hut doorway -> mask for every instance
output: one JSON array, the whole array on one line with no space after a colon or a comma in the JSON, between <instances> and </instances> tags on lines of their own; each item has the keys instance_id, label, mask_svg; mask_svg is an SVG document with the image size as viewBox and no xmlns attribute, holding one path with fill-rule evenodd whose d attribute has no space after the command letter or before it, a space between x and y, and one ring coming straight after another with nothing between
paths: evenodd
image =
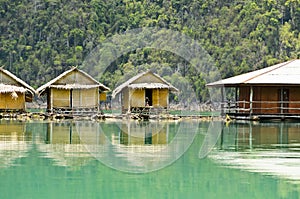
<instances>
[{"instance_id":1,"label":"hut doorway","mask_svg":"<svg viewBox=\"0 0 300 199\"><path fill-rule=\"evenodd\" d=\"M145 105L148 106L152 106L152 89L146 89L145 92Z\"/></svg>"}]
</instances>

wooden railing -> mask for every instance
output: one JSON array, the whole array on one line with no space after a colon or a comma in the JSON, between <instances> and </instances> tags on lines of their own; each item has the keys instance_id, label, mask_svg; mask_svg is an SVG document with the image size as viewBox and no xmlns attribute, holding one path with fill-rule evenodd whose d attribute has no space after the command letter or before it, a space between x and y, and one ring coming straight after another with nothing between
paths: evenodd
<instances>
[{"instance_id":1,"label":"wooden railing","mask_svg":"<svg viewBox=\"0 0 300 199\"><path fill-rule=\"evenodd\" d=\"M243 100L245 101L225 101L221 103L221 109L223 113L248 113L252 114L258 113L262 114L266 113L283 114L300 114L300 101L252 101L252 102Z\"/></svg>"}]
</instances>

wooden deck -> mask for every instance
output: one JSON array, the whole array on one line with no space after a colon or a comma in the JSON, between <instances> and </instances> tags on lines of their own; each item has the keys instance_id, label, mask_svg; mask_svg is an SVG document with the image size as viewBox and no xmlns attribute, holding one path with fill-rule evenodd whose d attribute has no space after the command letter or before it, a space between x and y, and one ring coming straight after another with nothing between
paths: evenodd
<instances>
[{"instance_id":1,"label":"wooden deck","mask_svg":"<svg viewBox=\"0 0 300 199\"><path fill-rule=\"evenodd\" d=\"M223 115L228 115L231 119L250 120L286 120L291 119L296 120L300 120L300 101L256 101L250 102L244 101L240 101L234 102L229 101L221 103L221 111Z\"/></svg>"}]
</instances>

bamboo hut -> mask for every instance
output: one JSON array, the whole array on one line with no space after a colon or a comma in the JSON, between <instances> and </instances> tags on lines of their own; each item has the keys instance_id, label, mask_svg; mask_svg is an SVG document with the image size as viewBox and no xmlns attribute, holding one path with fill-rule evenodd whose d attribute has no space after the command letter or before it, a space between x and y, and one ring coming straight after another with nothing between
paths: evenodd
<instances>
[{"instance_id":1,"label":"bamboo hut","mask_svg":"<svg viewBox=\"0 0 300 199\"><path fill-rule=\"evenodd\" d=\"M169 105L169 92L171 91L178 92L178 89L173 86L165 80L158 75L150 71L148 71L139 74L131 78L127 81L116 88L113 92L112 96L113 98L121 92L121 96L122 112L124 113L129 112L133 113L134 112L139 112L143 110L151 108L162 109L167 109Z\"/></svg>"},{"instance_id":2,"label":"bamboo hut","mask_svg":"<svg viewBox=\"0 0 300 199\"><path fill-rule=\"evenodd\" d=\"M105 100L106 92L110 90L110 89L97 81L89 75L83 71L75 67L73 67L50 81L36 90L39 96L43 95L47 95L47 108L49 112L54 113L58 113L56 112L67 114L71 113L73 114L78 111L80 114L99 111L100 107L98 101Z\"/></svg>"},{"instance_id":3,"label":"bamboo hut","mask_svg":"<svg viewBox=\"0 0 300 199\"><path fill-rule=\"evenodd\" d=\"M223 112L237 118L244 118L249 119L258 118L279 118L283 119L288 118L300 118L300 60L296 59L251 72L243 74L208 84L206 86L219 87L225 87L225 92L227 88L233 88L235 95L234 99L226 99L226 95L223 93Z\"/></svg>"},{"instance_id":4,"label":"bamboo hut","mask_svg":"<svg viewBox=\"0 0 300 199\"><path fill-rule=\"evenodd\" d=\"M32 101L35 91L33 88L20 79L10 72L2 68L0 68L0 111L3 112L10 111L17 112L21 112L25 111L26 106L26 102L32 102Z\"/></svg>"}]
</instances>

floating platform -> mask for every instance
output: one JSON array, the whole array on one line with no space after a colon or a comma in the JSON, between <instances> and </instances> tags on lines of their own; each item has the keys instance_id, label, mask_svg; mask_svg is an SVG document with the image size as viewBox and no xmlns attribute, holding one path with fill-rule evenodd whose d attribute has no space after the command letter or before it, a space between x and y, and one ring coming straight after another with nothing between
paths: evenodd
<instances>
[{"instance_id":1,"label":"floating platform","mask_svg":"<svg viewBox=\"0 0 300 199\"><path fill-rule=\"evenodd\" d=\"M300 114L251 114L251 115L248 113L228 113L225 115L228 115L231 119L242 120L300 120Z\"/></svg>"}]
</instances>

